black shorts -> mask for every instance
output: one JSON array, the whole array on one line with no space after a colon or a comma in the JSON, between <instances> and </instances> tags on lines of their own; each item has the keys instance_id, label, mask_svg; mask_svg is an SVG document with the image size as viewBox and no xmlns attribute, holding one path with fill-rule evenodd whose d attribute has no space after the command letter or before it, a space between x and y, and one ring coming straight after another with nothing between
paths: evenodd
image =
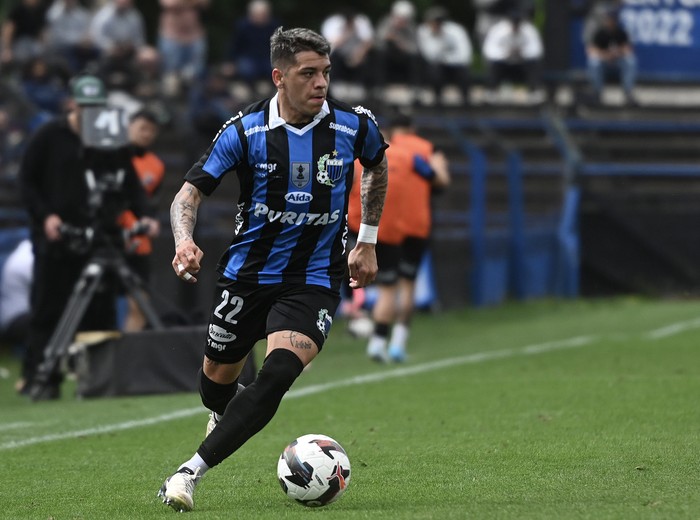
<instances>
[{"instance_id":1,"label":"black shorts","mask_svg":"<svg viewBox=\"0 0 700 520\"><path fill-rule=\"evenodd\" d=\"M406 237L403 242L401 248L401 258L398 265L398 275L402 278L414 281L416 279L421 262L428 245L428 239L413 237Z\"/></svg>"},{"instance_id":2,"label":"black shorts","mask_svg":"<svg viewBox=\"0 0 700 520\"><path fill-rule=\"evenodd\" d=\"M378 267L378 272L375 279L375 283L379 285L393 285L398 281L399 273L399 263L401 258L402 250L401 245L394 245L378 242L375 247Z\"/></svg>"},{"instance_id":3,"label":"black shorts","mask_svg":"<svg viewBox=\"0 0 700 520\"><path fill-rule=\"evenodd\" d=\"M258 341L277 331L288 330L304 334L313 340L320 350L329 334L333 319L340 301L339 293L322 286L298 284L285 284L261 285L234 281L224 277L220 277L216 287L214 301L210 317L205 355L214 361L222 363L235 363L244 358Z\"/></svg>"}]
</instances>

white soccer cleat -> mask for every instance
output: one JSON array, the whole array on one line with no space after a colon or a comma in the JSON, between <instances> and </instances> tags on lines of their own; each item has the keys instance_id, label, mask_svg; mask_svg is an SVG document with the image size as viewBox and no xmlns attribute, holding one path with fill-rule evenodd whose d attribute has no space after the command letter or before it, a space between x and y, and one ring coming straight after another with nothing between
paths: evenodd
<instances>
[{"instance_id":1,"label":"white soccer cleat","mask_svg":"<svg viewBox=\"0 0 700 520\"><path fill-rule=\"evenodd\" d=\"M372 360L379 363L388 363L388 356L386 350L386 346L378 343L376 343L370 340L367 347L367 356Z\"/></svg>"},{"instance_id":2,"label":"white soccer cleat","mask_svg":"<svg viewBox=\"0 0 700 520\"><path fill-rule=\"evenodd\" d=\"M218 420L217 420L214 412L210 412L209 416L209 420L206 427L206 433L205 437L208 437L218 423Z\"/></svg>"},{"instance_id":3,"label":"white soccer cleat","mask_svg":"<svg viewBox=\"0 0 700 520\"><path fill-rule=\"evenodd\" d=\"M194 472L188 468L182 468L166 480L157 495L162 498L164 503L171 507L178 512L188 512L192 510L194 506L193 496L195 487L200 479L199 472L199 468Z\"/></svg>"}]
</instances>

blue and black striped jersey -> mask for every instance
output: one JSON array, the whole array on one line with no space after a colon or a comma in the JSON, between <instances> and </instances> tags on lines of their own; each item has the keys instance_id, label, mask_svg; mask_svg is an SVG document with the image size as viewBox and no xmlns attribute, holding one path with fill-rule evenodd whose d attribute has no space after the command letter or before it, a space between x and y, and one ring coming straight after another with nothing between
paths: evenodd
<instances>
[{"instance_id":1,"label":"blue and black striped jersey","mask_svg":"<svg viewBox=\"0 0 700 520\"><path fill-rule=\"evenodd\" d=\"M230 279L265 284L288 282L311 284L338 289L345 270L344 258L347 227L347 205L352 182L354 160L358 158L365 167L375 166L381 161L387 146L371 112L360 106L353 107L328 99L319 114L302 129L289 125L279 116L276 96L249 106L225 123L206 152L184 177L206 195L211 194L227 172L236 171L240 184L240 196L233 240L219 262L219 272Z\"/></svg>"}]
</instances>

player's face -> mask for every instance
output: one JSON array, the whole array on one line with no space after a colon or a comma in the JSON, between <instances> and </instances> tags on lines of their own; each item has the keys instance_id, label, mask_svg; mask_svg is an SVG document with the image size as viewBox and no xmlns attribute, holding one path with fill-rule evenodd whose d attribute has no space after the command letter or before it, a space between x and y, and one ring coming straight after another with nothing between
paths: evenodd
<instances>
[{"instance_id":1,"label":"player's face","mask_svg":"<svg viewBox=\"0 0 700 520\"><path fill-rule=\"evenodd\" d=\"M279 92L280 115L289 123L302 123L310 120L319 113L325 101L329 83L330 61L328 55L320 55L313 51L304 51L296 54L296 64L289 66L284 72L276 68L273 72L273 78Z\"/></svg>"}]
</instances>

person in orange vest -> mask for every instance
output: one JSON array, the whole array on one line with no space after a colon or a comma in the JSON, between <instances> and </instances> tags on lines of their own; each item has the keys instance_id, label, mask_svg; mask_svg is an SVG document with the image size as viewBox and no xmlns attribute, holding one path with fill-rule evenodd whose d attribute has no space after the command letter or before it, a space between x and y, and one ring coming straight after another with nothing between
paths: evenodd
<instances>
[{"instance_id":1,"label":"person in orange vest","mask_svg":"<svg viewBox=\"0 0 700 520\"><path fill-rule=\"evenodd\" d=\"M144 108L132 114L129 121L128 135L132 157L132 164L148 196L152 203L157 192L161 185L165 171L164 163L151 149L160 131L160 125L158 119L154 113ZM152 244L151 239L156 237L159 233L159 226L146 232L135 233L138 220L132 212L127 210L119 216L118 223L124 229L127 236L126 243L126 258L129 266L146 284L150 279L150 255L152 251ZM127 296L128 309L123 328L126 332L141 331L146 326L146 320L136 301L131 296Z\"/></svg>"},{"instance_id":2,"label":"person in orange vest","mask_svg":"<svg viewBox=\"0 0 700 520\"><path fill-rule=\"evenodd\" d=\"M442 152L435 152L431 143L417 135L410 116L399 114L390 121L390 146L386 152L389 174L389 180L383 213L380 222L376 249L379 270L375 282L378 289L378 296L372 311L374 330L367 344L367 354L370 359L380 362L394 361L399 362L405 361L410 324L414 309L414 293L416 276L428 244L431 228L431 195L433 189L448 186L450 178L447 160ZM355 183L351 192L348 219L350 231L356 233L359 226L359 186Z\"/></svg>"}]
</instances>

